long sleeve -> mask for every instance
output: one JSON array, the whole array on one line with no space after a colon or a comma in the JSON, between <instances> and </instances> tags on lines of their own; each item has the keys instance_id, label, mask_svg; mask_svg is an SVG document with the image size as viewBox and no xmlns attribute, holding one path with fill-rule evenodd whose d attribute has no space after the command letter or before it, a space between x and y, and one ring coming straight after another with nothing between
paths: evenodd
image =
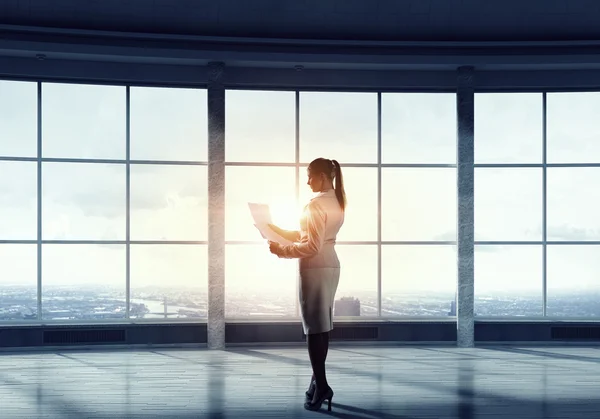
<instances>
[{"instance_id":1,"label":"long sleeve","mask_svg":"<svg viewBox=\"0 0 600 419\"><path fill-rule=\"evenodd\" d=\"M290 245L281 246L279 256L283 258L306 258L316 255L320 250L323 244L325 235L326 214L314 200L307 207L305 213L307 237L301 243L297 243Z\"/></svg>"},{"instance_id":2,"label":"long sleeve","mask_svg":"<svg viewBox=\"0 0 600 419\"><path fill-rule=\"evenodd\" d=\"M301 233L299 231L291 230L285 230L281 229L280 234L281 236L290 241L295 242L299 241L301 237Z\"/></svg>"}]
</instances>

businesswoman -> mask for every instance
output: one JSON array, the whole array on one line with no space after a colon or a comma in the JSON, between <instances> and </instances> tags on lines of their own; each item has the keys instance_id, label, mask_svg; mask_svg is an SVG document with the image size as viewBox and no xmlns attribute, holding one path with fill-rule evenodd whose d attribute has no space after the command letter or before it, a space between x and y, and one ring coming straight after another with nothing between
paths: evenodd
<instances>
[{"instance_id":1,"label":"businesswoman","mask_svg":"<svg viewBox=\"0 0 600 419\"><path fill-rule=\"evenodd\" d=\"M281 245L273 242L269 243L271 253L283 258L299 258L300 279L299 298L304 332L307 336L308 350L313 372L304 407L309 410L319 410L324 401L328 401L328 410L331 410L331 400L334 392L327 383L325 365L329 343L329 331L333 329L333 306L340 275L340 264L334 247L336 236L343 224L346 204L346 200L341 169L338 161L319 158L311 162L307 170L308 179L307 183L314 192L318 193L305 207L300 222L301 231L289 231L270 225L275 232L294 243L289 245Z\"/></svg>"}]
</instances>

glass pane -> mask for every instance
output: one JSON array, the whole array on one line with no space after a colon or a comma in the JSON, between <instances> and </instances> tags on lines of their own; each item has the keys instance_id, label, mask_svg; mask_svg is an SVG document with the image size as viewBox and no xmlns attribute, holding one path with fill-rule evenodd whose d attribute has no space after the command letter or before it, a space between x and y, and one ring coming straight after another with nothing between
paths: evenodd
<instances>
[{"instance_id":1,"label":"glass pane","mask_svg":"<svg viewBox=\"0 0 600 419\"><path fill-rule=\"evenodd\" d=\"M300 96L300 161L307 164L316 158L321 157L335 159L341 163L377 163L377 93L303 92Z\"/></svg>"},{"instance_id":2,"label":"glass pane","mask_svg":"<svg viewBox=\"0 0 600 419\"><path fill-rule=\"evenodd\" d=\"M0 322L14 320L37 320L37 245L21 244L0 244Z\"/></svg>"},{"instance_id":3,"label":"glass pane","mask_svg":"<svg viewBox=\"0 0 600 419\"><path fill-rule=\"evenodd\" d=\"M335 245L341 268L340 279L335 299L334 316L377 316L377 294L378 290L377 273L377 256L378 249L376 245Z\"/></svg>"},{"instance_id":4,"label":"glass pane","mask_svg":"<svg viewBox=\"0 0 600 419\"><path fill-rule=\"evenodd\" d=\"M543 286L542 271L543 265L542 246L519 245L511 246L499 246L475 245L475 314L479 316L541 316L543 312Z\"/></svg>"},{"instance_id":5,"label":"glass pane","mask_svg":"<svg viewBox=\"0 0 600 419\"><path fill-rule=\"evenodd\" d=\"M548 224L547 229L548 240L577 241L600 240L600 219L598 215L600 211L600 190L598 186L600 182L600 168L547 168L547 220Z\"/></svg>"},{"instance_id":6,"label":"glass pane","mask_svg":"<svg viewBox=\"0 0 600 419\"><path fill-rule=\"evenodd\" d=\"M270 205L273 222L281 228L293 230L298 229L301 212L296 203L295 192L295 168L277 167L226 167L225 208L225 222L226 240L245 241L263 241L262 237L256 228L248 207L248 202L262 203Z\"/></svg>"},{"instance_id":7,"label":"glass pane","mask_svg":"<svg viewBox=\"0 0 600 419\"><path fill-rule=\"evenodd\" d=\"M267 243L259 245L226 245L225 254L225 282L226 286L225 301L225 316L229 318L248 317L294 317L298 299L297 282L298 260L279 258L269 252Z\"/></svg>"},{"instance_id":8,"label":"glass pane","mask_svg":"<svg viewBox=\"0 0 600 419\"><path fill-rule=\"evenodd\" d=\"M7 240L35 240L37 236L37 162L16 162L0 161L0 206L0 239Z\"/></svg>"},{"instance_id":9,"label":"glass pane","mask_svg":"<svg viewBox=\"0 0 600 419\"><path fill-rule=\"evenodd\" d=\"M542 176L542 169L534 168L511 168L505 169L475 168L475 239L483 241L531 241L542 240L542 213L543 209L542 198L543 189Z\"/></svg>"},{"instance_id":10,"label":"glass pane","mask_svg":"<svg viewBox=\"0 0 600 419\"><path fill-rule=\"evenodd\" d=\"M135 160L151 160L208 161L208 135L207 94L205 89L160 88L138 87L132 87L130 91L131 109L131 158Z\"/></svg>"},{"instance_id":11,"label":"glass pane","mask_svg":"<svg viewBox=\"0 0 600 419\"><path fill-rule=\"evenodd\" d=\"M385 168L382 173L382 237L384 241L456 241L456 170L452 168L421 168L417 169L393 168Z\"/></svg>"},{"instance_id":12,"label":"glass pane","mask_svg":"<svg viewBox=\"0 0 600 419\"><path fill-rule=\"evenodd\" d=\"M600 246L594 245L548 245L547 250L547 315L561 317L596 317L600 316L600 254Z\"/></svg>"},{"instance_id":13,"label":"glass pane","mask_svg":"<svg viewBox=\"0 0 600 419\"><path fill-rule=\"evenodd\" d=\"M208 193L207 166L131 165L131 240L181 240L200 241L207 240L208 234Z\"/></svg>"},{"instance_id":14,"label":"glass pane","mask_svg":"<svg viewBox=\"0 0 600 419\"><path fill-rule=\"evenodd\" d=\"M42 189L43 196L42 215L43 238L47 240L66 240L70 239L89 240L125 240L126 196L126 169L124 164L68 163L44 163L42 167L43 184Z\"/></svg>"},{"instance_id":15,"label":"glass pane","mask_svg":"<svg viewBox=\"0 0 600 419\"><path fill-rule=\"evenodd\" d=\"M600 121L598 121L598 111L600 107L600 92L561 92L561 93L547 93L547 155L548 163L600 163Z\"/></svg>"},{"instance_id":16,"label":"glass pane","mask_svg":"<svg viewBox=\"0 0 600 419\"><path fill-rule=\"evenodd\" d=\"M207 245L169 245L131 245L131 297L130 318L207 318L208 268Z\"/></svg>"},{"instance_id":17,"label":"glass pane","mask_svg":"<svg viewBox=\"0 0 600 419\"><path fill-rule=\"evenodd\" d=\"M378 215L377 204L377 168L364 168L342 167L342 171L347 199L347 204L344 224L341 229L337 237L337 241L377 241L377 219ZM307 181L306 168L301 168L300 173L300 203L305 206L315 195L307 185Z\"/></svg>"},{"instance_id":18,"label":"glass pane","mask_svg":"<svg viewBox=\"0 0 600 419\"><path fill-rule=\"evenodd\" d=\"M47 320L84 320L121 319L126 317L126 258L125 245L86 245L64 244L45 244L42 248L42 319Z\"/></svg>"},{"instance_id":19,"label":"glass pane","mask_svg":"<svg viewBox=\"0 0 600 419\"><path fill-rule=\"evenodd\" d=\"M121 86L110 86L70 84L42 83L42 144L44 157L69 158L91 158L124 159L126 152L126 88Z\"/></svg>"},{"instance_id":20,"label":"glass pane","mask_svg":"<svg viewBox=\"0 0 600 419\"><path fill-rule=\"evenodd\" d=\"M0 156L25 157L37 157L37 83L27 82L17 82L0 80Z\"/></svg>"},{"instance_id":21,"label":"glass pane","mask_svg":"<svg viewBox=\"0 0 600 419\"><path fill-rule=\"evenodd\" d=\"M399 245L383 245L382 250L382 317L409 316L435 316L440 317L456 315L455 304L457 281L457 262L456 247L451 245L419 245L415 246Z\"/></svg>"},{"instance_id":22,"label":"glass pane","mask_svg":"<svg viewBox=\"0 0 600 419\"><path fill-rule=\"evenodd\" d=\"M226 90L226 161L247 162L295 162L295 92L254 91Z\"/></svg>"},{"instance_id":23,"label":"glass pane","mask_svg":"<svg viewBox=\"0 0 600 419\"><path fill-rule=\"evenodd\" d=\"M475 163L542 163L543 128L543 98L541 93L477 93L475 97Z\"/></svg>"},{"instance_id":24,"label":"glass pane","mask_svg":"<svg viewBox=\"0 0 600 419\"><path fill-rule=\"evenodd\" d=\"M382 98L382 163L429 163L456 164L456 95L443 93L383 93Z\"/></svg>"}]
</instances>

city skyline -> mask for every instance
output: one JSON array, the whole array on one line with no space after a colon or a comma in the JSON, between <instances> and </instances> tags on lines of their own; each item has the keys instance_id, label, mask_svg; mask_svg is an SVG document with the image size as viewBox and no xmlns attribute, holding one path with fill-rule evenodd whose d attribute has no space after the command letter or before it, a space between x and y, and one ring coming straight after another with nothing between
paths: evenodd
<instances>
[{"instance_id":1,"label":"city skyline","mask_svg":"<svg viewBox=\"0 0 600 419\"><path fill-rule=\"evenodd\" d=\"M377 164L377 93L300 92L300 142L299 201L296 197L295 139L295 92L226 91L226 162L285 163L291 167L226 166L226 241L260 241L246 206L248 201L271 203L275 223L285 228L295 228L302 204L311 198L306 182L305 164L320 155L341 161L349 200L347 220L337 240L362 243L337 245L343 268L338 294L357 290L377 292L377 167L343 167L347 164ZM126 89L122 86L97 86L42 83L42 157L108 159L102 163L42 162L42 240L101 240L124 241L126 237L126 165L118 161L126 159ZM475 245L475 292L542 292L543 167L475 167L475 232L477 241L508 241L502 245ZM205 242L207 238L207 169L205 165L160 165L131 163L131 240L179 240ZM456 241L456 169L452 167L382 167L382 241ZM207 161L206 90L184 89L131 87L131 160ZM382 93L382 164L456 165L456 94ZM477 164L541 164L543 131L542 94L537 93L475 94L475 158ZM547 240L600 240L600 227L594 212L600 207L600 193L588 186L600 172L598 168L548 167L547 172ZM389 293L434 290L450 292L456 289L456 247L446 244L382 245L382 298ZM549 163L600 163L600 148L592 140L599 129L594 123L592 110L600 104L599 93L549 93L547 104L547 154ZM125 284L125 244L42 244L42 285ZM206 244L131 244L131 287L161 285L184 287L192 282L201 287L208 286ZM225 285L234 291L273 289L296 299L296 261L280 260L269 253L265 244L226 244ZM10 174L0 179L0 240L37 240L37 163L33 161L0 161L1 172ZM37 154L37 83L0 81L0 157L36 158ZM585 292L598 289L598 245L547 245L548 296L561 290ZM0 244L2 263L0 284L37 284L35 244Z\"/></svg>"}]
</instances>

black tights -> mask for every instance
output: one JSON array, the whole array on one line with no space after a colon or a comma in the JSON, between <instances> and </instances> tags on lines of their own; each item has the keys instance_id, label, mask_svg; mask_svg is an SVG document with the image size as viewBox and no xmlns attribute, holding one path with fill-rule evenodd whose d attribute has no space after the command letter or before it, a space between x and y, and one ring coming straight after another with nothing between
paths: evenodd
<instances>
[{"instance_id":1,"label":"black tights","mask_svg":"<svg viewBox=\"0 0 600 419\"><path fill-rule=\"evenodd\" d=\"M329 344L329 332L311 334L307 335L308 350L313 372L313 378L316 382L317 388L321 390L328 387L326 376L325 363L327 356Z\"/></svg>"}]
</instances>

